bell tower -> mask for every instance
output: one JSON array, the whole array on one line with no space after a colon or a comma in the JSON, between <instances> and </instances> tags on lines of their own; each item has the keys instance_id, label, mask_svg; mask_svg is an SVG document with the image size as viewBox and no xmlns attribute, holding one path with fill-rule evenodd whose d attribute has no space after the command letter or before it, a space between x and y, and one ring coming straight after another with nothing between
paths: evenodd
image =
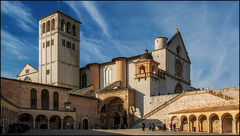
<instances>
[{"instance_id":1,"label":"bell tower","mask_svg":"<svg viewBox=\"0 0 240 136\"><path fill-rule=\"evenodd\" d=\"M39 83L41 83L59 86L66 87L74 89L79 89L79 53L80 31L80 24L82 23L66 15L59 11L55 12L50 14L38 20L39 24Z\"/></svg>"}]
</instances>

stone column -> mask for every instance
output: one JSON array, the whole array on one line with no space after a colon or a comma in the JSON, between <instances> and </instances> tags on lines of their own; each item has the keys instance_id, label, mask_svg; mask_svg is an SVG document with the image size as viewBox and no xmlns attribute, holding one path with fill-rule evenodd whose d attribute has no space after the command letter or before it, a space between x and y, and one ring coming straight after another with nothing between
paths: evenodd
<instances>
[{"instance_id":1,"label":"stone column","mask_svg":"<svg viewBox=\"0 0 240 136\"><path fill-rule=\"evenodd\" d=\"M48 119L47 124L49 130L50 128L50 123Z\"/></svg>"},{"instance_id":2,"label":"stone column","mask_svg":"<svg viewBox=\"0 0 240 136\"><path fill-rule=\"evenodd\" d=\"M187 131L190 132L190 120L188 118L188 127Z\"/></svg>"},{"instance_id":3,"label":"stone column","mask_svg":"<svg viewBox=\"0 0 240 136\"><path fill-rule=\"evenodd\" d=\"M63 119L61 119L61 129L63 129Z\"/></svg>"},{"instance_id":4,"label":"stone column","mask_svg":"<svg viewBox=\"0 0 240 136\"><path fill-rule=\"evenodd\" d=\"M220 122L220 129L219 133L223 133L223 124L221 119L219 120Z\"/></svg>"},{"instance_id":5,"label":"stone column","mask_svg":"<svg viewBox=\"0 0 240 136\"><path fill-rule=\"evenodd\" d=\"M196 125L196 132L199 132L199 121L197 116L196 118L197 123L196 121L197 124Z\"/></svg>"},{"instance_id":6,"label":"stone column","mask_svg":"<svg viewBox=\"0 0 240 136\"><path fill-rule=\"evenodd\" d=\"M233 134L237 134L236 130L237 126L236 127L237 124L235 119L233 119L232 122L232 132Z\"/></svg>"},{"instance_id":7,"label":"stone column","mask_svg":"<svg viewBox=\"0 0 240 136\"><path fill-rule=\"evenodd\" d=\"M208 124L208 128L207 133L210 133L210 127L211 129L210 124L210 120L207 119Z\"/></svg>"},{"instance_id":8,"label":"stone column","mask_svg":"<svg viewBox=\"0 0 240 136\"><path fill-rule=\"evenodd\" d=\"M33 119L33 129L36 129L35 124L35 119Z\"/></svg>"}]
</instances>

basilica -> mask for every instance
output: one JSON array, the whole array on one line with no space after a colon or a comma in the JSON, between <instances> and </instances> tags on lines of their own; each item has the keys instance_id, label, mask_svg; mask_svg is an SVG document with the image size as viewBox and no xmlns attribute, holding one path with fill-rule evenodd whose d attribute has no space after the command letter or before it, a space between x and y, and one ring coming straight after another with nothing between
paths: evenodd
<instances>
[{"instance_id":1,"label":"basilica","mask_svg":"<svg viewBox=\"0 0 240 136\"><path fill-rule=\"evenodd\" d=\"M28 124L31 129L101 129L105 128L110 129L115 127L116 125L122 128L139 128L143 122L146 124L155 123L160 130L164 122L169 130L169 123L176 123L176 128L180 131L190 131L212 133L231 133L235 134L239 133L239 87L226 88L213 90L208 88L199 90L191 86L190 73L191 62L186 48L180 32L176 29L175 34L169 39L163 36L153 37L153 42L154 50L150 51L147 49L137 56L127 57L117 57L108 62L100 63L92 63L80 68L79 66L80 56L80 28L81 22L59 11L56 11L38 20L39 24L39 64L37 69L27 63L20 71L16 79L12 79L1 77L1 121L2 133L7 133L9 125L16 123Z\"/></svg>"}]
</instances>

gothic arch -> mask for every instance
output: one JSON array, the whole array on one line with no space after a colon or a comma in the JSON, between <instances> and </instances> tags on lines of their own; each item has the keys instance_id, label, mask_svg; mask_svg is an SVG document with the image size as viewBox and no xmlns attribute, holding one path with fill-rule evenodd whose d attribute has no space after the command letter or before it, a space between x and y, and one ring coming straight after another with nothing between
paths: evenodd
<instances>
[{"instance_id":1,"label":"gothic arch","mask_svg":"<svg viewBox=\"0 0 240 136\"><path fill-rule=\"evenodd\" d=\"M54 17L51 21L51 30L54 30L55 28L55 21Z\"/></svg>"}]
</instances>

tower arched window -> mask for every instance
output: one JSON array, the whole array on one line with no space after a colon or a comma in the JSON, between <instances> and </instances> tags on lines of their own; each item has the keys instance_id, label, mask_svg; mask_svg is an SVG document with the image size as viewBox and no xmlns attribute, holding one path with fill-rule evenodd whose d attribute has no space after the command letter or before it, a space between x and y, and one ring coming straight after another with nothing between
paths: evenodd
<instances>
[{"instance_id":1,"label":"tower arched window","mask_svg":"<svg viewBox=\"0 0 240 136\"><path fill-rule=\"evenodd\" d=\"M46 33L45 32L45 27L46 29L45 24L44 22L42 25L42 34Z\"/></svg>"},{"instance_id":2,"label":"tower arched window","mask_svg":"<svg viewBox=\"0 0 240 136\"><path fill-rule=\"evenodd\" d=\"M63 18L61 21L61 31L64 31L65 33L65 20Z\"/></svg>"},{"instance_id":3,"label":"tower arched window","mask_svg":"<svg viewBox=\"0 0 240 136\"><path fill-rule=\"evenodd\" d=\"M71 26L70 22L67 22L67 33L71 34Z\"/></svg>"},{"instance_id":4,"label":"tower arched window","mask_svg":"<svg viewBox=\"0 0 240 136\"><path fill-rule=\"evenodd\" d=\"M49 32L50 30L50 21L47 21L47 30L45 31Z\"/></svg>"},{"instance_id":5,"label":"tower arched window","mask_svg":"<svg viewBox=\"0 0 240 136\"><path fill-rule=\"evenodd\" d=\"M51 21L51 30L54 30L55 28L55 21L54 17Z\"/></svg>"},{"instance_id":6,"label":"tower arched window","mask_svg":"<svg viewBox=\"0 0 240 136\"><path fill-rule=\"evenodd\" d=\"M111 82L111 68L109 67L107 67L105 71L105 86L109 85Z\"/></svg>"},{"instance_id":7,"label":"tower arched window","mask_svg":"<svg viewBox=\"0 0 240 136\"><path fill-rule=\"evenodd\" d=\"M86 87L87 85L87 78L85 73L83 73L82 76L82 81L81 79L82 83L82 88Z\"/></svg>"},{"instance_id":8,"label":"tower arched window","mask_svg":"<svg viewBox=\"0 0 240 136\"><path fill-rule=\"evenodd\" d=\"M44 89L43 89L41 93L41 103L42 101L41 108L44 110L48 110L49 108L49 94L48 90Z\"/></svg>"},{"instance_id":9,"label":"tower arched window","mask_svg":"<svg viewBox=\"0 0 240 136\"><path fill-rule=\"evenodd\" d=\"M32 109L36 109L37 107L37 90L33 88L32 90L31 88L31 107Z\"/></svg>"},{"instance_id":10,"label":"tower arched window","mask_svg":"<svg viewBox=\"0 0 240 136\"><path fill-rule=\"evenodd\" d=\"M74 24L73 23L72 30L72 35L75 36L76 36L76 28Z\"/></svg>"},{"instance_id":11,"label":"tower arched window","mask_svg":"<svg viewBox=\"0 0 240 136\"><path fill-rule=\"evenodd\" d=\"M139 74L141 74L145 73L145 66L141 65L139 68Z\"/></svg>"},{"instance_id":12,"label":"tower arched window","mask_svg":"<svg viewBox=\"0 0 240 136\"><path fill-rule=\"evenodd\" d=\"M58 92L54 92L53 97L53 110L58 110L59 108L59 96Z\"/></svg>"}]
</instances>

